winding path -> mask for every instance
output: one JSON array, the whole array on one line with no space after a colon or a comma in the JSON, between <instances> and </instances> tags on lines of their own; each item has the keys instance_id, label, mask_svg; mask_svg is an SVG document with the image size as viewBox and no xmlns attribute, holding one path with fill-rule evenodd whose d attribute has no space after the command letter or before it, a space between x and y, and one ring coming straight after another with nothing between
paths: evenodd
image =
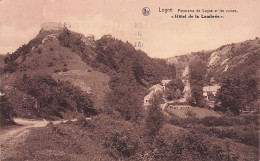
<instances>
[{"instance_id":1,"label":"winding path","mask_svg":"<svg viewBox=\"0 0 260 161\"><path fill-rule=\"evenodd\" d=\"M45 127L49 122L50 121L42 120L30 120L17 118L13 120L21 126L13 128L14 129L4 130L3 133L0 133L0 161L6 158L13 156L16 152L15 153L15 148L21 143L25 141L26 137L29 133L32 128L34 128ZM62 122L63 121L69 121L67 120L64 120L60 121L51 121L55 124L58 124ZM72 119L73 122L77 120L78 119ZM88 119L92 119L90 118L85 118Z\"/></svg>"}]
</instances>

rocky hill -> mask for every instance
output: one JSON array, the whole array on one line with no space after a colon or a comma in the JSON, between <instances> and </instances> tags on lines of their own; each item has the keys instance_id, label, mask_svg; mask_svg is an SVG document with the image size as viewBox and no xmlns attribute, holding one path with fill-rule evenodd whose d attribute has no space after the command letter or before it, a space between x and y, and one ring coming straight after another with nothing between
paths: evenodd
<instances>
[{"instance_id":1,"label":"rocky hill","mask_svg":"<svg viewBox=\"0 0 260 161\"><path fill-rule=\"evenodd\" d=\"M89 105L96 109L101 108L103 103L106 92L109 90L108 84L110 77L104 73L94 71L91 66L84 62L80 56L67 47L63 47L60 42L59 35L66 29L57 23L48 23L43 25L38 35L27 44L20 47L13 53L5 57L6 62L2 67L1 84L1 88L5 95L7 104L14 109L14 114L18 117L33 118L42 117L46 118L67 117L73 117L79 109L75 111L72 107L82 108L84 107L76 107L80 104L78 103L68 96L55 100L57 96L51 96L45 95L49 92L55 93L55 89L57 94L61 92L63 96L66 92L61 88L68 88L66 89L76 88L81 95L87 94L90 100L94 101L94 105ZM25 88L21 88L22 84L20 83L26 78L30 81L36 81L32 89L24 84ZM44 87L46 91L42 94L35 94L29 91L31 90L41 91ZM62 86L59 82L68 82L72 85L63 84ZM50 98L50 102L48 105L40 102L45 101L47 102ZM51 85L53 81L57 81L55 87ZM46 78L49 81L41 82L41 80ZM52 106L57 106L60 108L56 109ZM48 106L45 110L43 106ZM66 105L69 108L62 107ZM66 94L73 94L70 92Z\"/></svg>"},{"instance_id":2,"label":"rocky hill","mask_svg":"<svg viewBox=\"0 0 260 161\"><path fill-rule=\"evenodd\" d=\"M209 80L213 77L216 83L220 83L224 78L234 74L239 75L245 77L256 74L255 71L259 72L260 60L260 40L257 38L253 40L248 40L243 42L224 45L214 50L208 51L203 51L174 57L167 59L167 63L175 63L178 75L181 76L185 69L189 64L192 60L200 58L207 67L207 74L205 79L208 84Z\"/></svg>"},{"instance_id":3,"label":"rocky hill","mask_svg":"<svg viewBox=\"0 0 260 161\"><path fill-rule=\"evenodd\" d=\"M18 48L14 53L6 55L0 59L1 79L1 85L0 90L5 93L6 101L6 105L14 108L14 115L24 117L46 117L51 114L57 117L67 117L67 113L73 113L86 110L80 103L68 97L72 91L64 91L65 88L72 89L75 87L76 91L80 97L85 94L93 103L93 105L86 99L86 105L91 106L88 110L93 108L97 111L104 110L104 108L108 93L116 89L114 87L134 88L132 92L138 93L139 92L143 93L147 87L159 82L164 78L175 78L175 69L174 65L167 65L165 60L149 58L144 52L136 50L131 44L123 42L114 38L110 35L106 35L96 41L93 35L88 36L68 30L66 27L58 23L45 23L42 27L38 35L26 44ZM47 92L67 94L64 97L48 96ZM22 88L22 82L32 82L32 86L28 85ZM141 99L142 94L138 95ZM40 102L42 102L49 102L46 104Z\"/></svg>"}]
</instances>

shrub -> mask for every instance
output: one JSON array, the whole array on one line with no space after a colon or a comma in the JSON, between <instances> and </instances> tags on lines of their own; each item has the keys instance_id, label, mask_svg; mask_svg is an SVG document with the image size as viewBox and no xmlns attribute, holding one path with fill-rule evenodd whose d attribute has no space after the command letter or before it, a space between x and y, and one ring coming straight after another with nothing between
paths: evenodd
<instances>
[{"instance_id":1,"label":"shrub","mask_svg":"<svg viewBox=\"0 0 260 161\"><path fill-rule=\"evenodd\" d=\"M192 126L192 124L196 124L200 122L200 120L196 117L192 117L182 118L175 115L171 113L170 112L170 116L169 123L176 126L184 127L186 127L184 128L189 127L190 123Z\"/></svg>"},{"instance_id":2,"label":"shrub","mask_svg":"<svg viewBox=\"0 0 260 161\"><path fill-rule=\"evenodd\" d=\"M54 125L52 121L50 121L46 126L46 127L53 128L54 128Z\"/></svg>"},{"instance_id":3,"label":"shrub","mask_svg":"<svg viewBox=\"0 0 260 161\"><path fill-rule=\"evenodd\" d=\"M54 125L53 122L49 122L47 125L47 127L51 132L53 134L62 136L66 135L63 131Z\"/></svg>"},{"instance_id":4,"label":"shrub","mask_svg":"<svg viewBox=\"0 0 260 161\"><path fill-rule=\"evenodd\" d=\"M184 122L184 119L177 116L172 113L169 113L170 117L169 121L172 125L179 126L183 126Z\"/></svg>"},{"instance_id":5,"label":"shrub","mask_svg":"<svg viewBox=\"0 0 260 161\"><path fill-rule=\"evenodd\" d=\"M42 53L42 48L38 48L37 53L40 54Z\"/></svg>"},{"instance_id":6,"label":"shrub","mask_svg":"<svg viewBox=\"0 0 260 161\"><path fill-rule=\"evenodd\" d=\"M77 122L76 120L75 124L80 126L84 128L87 128L91 130L94 130L95 126L93 122L91 121L93 120L86 120L86 117L83 115L79 115L77 118Z\"/></svg>"},{"instance_id":7,"label":"shrub","mask_svg":"<svg viewBox=\"0 0 260 161\"><path fill-rule=\"evenodd\" d=\"M227 126L244 125L254 125L258 126L259 124L259 117L257 115L253 115L253 114L251 115L242 115L238 117L228 117L224 116L217 118L219 117L212 116L208 116L200 120L200 123L205 125L206 126Z\"/></svg>"},{"instance_id":8,"label":"shrub","mask_svg":"<svg viewBox=\"0 0 260 161\"><path fill-rule=\"evenodd\" d=\"M55 69L54 72L55 73L61 72L61 70L57 69Z\"/></svg>"},{"instance_id":9,"label":"shrub","mask_svg":"<svg viewBox=\"0 0 260 161\"><path fill-rule=\"evenodd\" d=\"M8 62L5 66L3 70L5 73L8 72L12 73L16 71L17 70L19 65L17 65L19 64L14 61L8 61Z\"/></svg>"},{"instance_id":10,"label":"shrub","mask_svg":"<svg viewBox=\"0 0 260 161\"><path fill-rule=\"evenodd\" d=\"M169 133L165 134L161 134L157 136L156 143L152 149L153 149L153 153L152 153L154 160L223 160L225 157L225 152L221 147L214 145L211 144L208 140L207 136L205 135L199 134L193 131L190 132L181 134L173 136L174 135L169 135Z\"/></svg>"},{"instance_id":11,"label":"shrub","mask_svg":"<svg viewBox=\"0 0 260 161\"><path fill-rule=\"evenodd\" d=\"M228 117L224 116L217 118L219 117L212 116L208 116L204 118L203 118L200 123L204 124L204 125L209 127L210 126L227 126L242 125L244 124L242 120L236 117Z\"/></svg>"},{"instance_id":12,"label":"shrub","mask_svg":"<svg viewBox=\"0 0 260 161\"><path fill-rule=\"evenodd\" d=\"M129 121L126 121L121 118L120 119L116 119L110 116L111 115L101 114L93 117L93 121L95 125L95 130L93 131L93 135L94 135L96 139L95 140L101 143L104 147L104 148L109 155L114 158L113 160L132 160L130 158L134 158L133 160L137 160L135 159L138 155L143 153L143 144L144 138L143 140L144 129L140 126L133 123Z\"/></svg>"},{"instance_id":13,"label":"shrub","mask_svg":"<svg viewBox=\"0 0 260 161\"><path fill-rule=\"evenodd\" d=\"M18 80L15 85L16 88L23 92L30 97L32 97L34 101L37 101L37 106L30 106L29 101L31 100L26 99L26 107L15 107L18 108L25 108L23 109L29 108L32 112L32 116L42 117L46 118L51 119L51 117L57 117L62 118L62 113L67 111L73 112L82 113L89 116L97 114L93 107L93 103L90 96L68 82L59 81L55 81L53 78L48 75L37 75L30 78Z\"/></svg>"},{"instance_id":14,"label":"shrub","mask_svg":"<svg viewBox=\"0 0 260 161\"><path fill-rule=\"evenodd\" d=\"M122 157L124 158L128 158L134 155L135 155L136 152L138 148L138 143L134 140L133 140L128 132L112 132L108 134L105 139L105 143L104 145L109 151L111 156L112 156L117 159Z\"/></svg>"},{"instance_id":15,"label":"shrub","mask_svg":"<svg viewBox=\"0 0 260 161\"><path fill-rule=\"evenodd\" d=\"M193 111L189 110L185 112L185 115L188 117L192 117L196 118L197 116L197 114Z\"/></svg>"},{"instance_id":16,"label":"shrub","mask_svg":"<svg viewBox=\"0 0 260 161\"><path fill-rule=\"evenodd\" d=\"M208 117L204 117L201 121L201 123L205 125L206 126L218 126L225 125L229 126L231 125L227 122L226 122L223 120L213 116L206 116Z\"/></svg>"},{"instance_id":17,"label":"shrub","mask_svg":"<svg viewBox=\"0 0 260 161\"><path fill-rule=\"evenodd\" d=\"M201 133L214 135L220 138L228 138L236 140L238 142L240 142L247 145L257 147L259 146L259 137L257 129L251 127L241 126L236 126L234 127L224 127L220 128L216 127L209 128L199 127L193 128L195 129L199 132Z\"/></svg>"},{"instance_id":18,"label":"shrub","mask_svg":"<svg viewBox=\"0 0 260 161\"><path fill-rule=\"evenodd\" d=\"M81 125L79 126L85 127L87 123L86 118L84 115L80 115L77 117L77 121L74 123L77 125Z\"/></svg>"},{"instance_id":19,"label":"shrub","mask_svg":"<svg viewBox=\"0 0 260 161\"><path fill-rule=\"evenodd\" d=\"M234 117L234 113L232 111L228 110L224 113L226 115L224 116L230 117Z\"/></svg>"},{"instance_id":20,"label":"shrub","mask_svg":"<svg viewBox=\"0 0 260 161\"><path fill-rule=\"evenodd\" d=\"M245 124L246 125L250 125L250 124L254 125L259 126L259 116L256 114L247 114L249 115L245 114L247 115L241 115L240 118L243 119L243 120Z\"/></svg>"},{"instance_id":21,"label":"shrub","mask_svg":"<svg viewBox=\"0 0 260 161\"><path fill-rule=\"evenodd\" d=\"M239 130L237 133L237 139L243 143L247 145L257 147L258 149L259 145L259 135L258 130L256 130L251 128L247 129L249 128L245 128L244 131Z\"/></svg>"},{"instance_id":22,"label":"shrub","mask_svg":"<svg viewBox=\"0 0 260 161\"><path fill-rule=\"evenodd\" d=\"M49 62L48 65L48 67L51 67L55 65L51 62Z\"/></svg>"},{"instance_id":23,"label":"shrub","mask_svg":"<svg viewBox=\"0 0 260 161\"><path fill-rule=\"evenodd\" d=\"M63 72L67 72L68 70L65 66L62 70Z\"/></svg>"}]
</instances>

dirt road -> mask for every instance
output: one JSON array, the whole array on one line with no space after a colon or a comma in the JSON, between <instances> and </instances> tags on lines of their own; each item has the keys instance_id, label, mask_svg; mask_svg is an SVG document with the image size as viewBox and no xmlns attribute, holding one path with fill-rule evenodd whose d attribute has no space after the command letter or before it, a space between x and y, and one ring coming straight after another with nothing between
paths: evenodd
<instances>
[{"instance_id":1,"label":"dirt road","mask_svg":"<svg viewBox=\"0 0 260 161\"><path fill-rule=\"evenodd\" d=\"M4 159L14 155L16 146L23 142L31 129L33 128L44 127L49 123L49 121L43 120L30 120L17 118L13 120L21 126L16 127L12 129L6 130L1 133L0 134L0 161ZM63 122L61 121L53 121L54 124L57 124ZM76 119L74 119L70 121L76 121ZM68 120L64 120L62 121L66 121Z\"/></svg>"},{"instance_id":2,"label":"dirt road","mask_svg":"<svg viewBox=\"0 0 260 161\"><path fill-rule=\"evenodd\" d=\"M24 141L31 128L39 127L43 127L47 125L48 123L48 121L44 120L34 120L18 119L14 119L14 121L18 124L23 126L12 128L14 129L7 130L2 133L4 134L0 134L0 160L2 160L8 157L13 155L15 153L14 148L18 145Z\"/></svg>"}]
</instances>

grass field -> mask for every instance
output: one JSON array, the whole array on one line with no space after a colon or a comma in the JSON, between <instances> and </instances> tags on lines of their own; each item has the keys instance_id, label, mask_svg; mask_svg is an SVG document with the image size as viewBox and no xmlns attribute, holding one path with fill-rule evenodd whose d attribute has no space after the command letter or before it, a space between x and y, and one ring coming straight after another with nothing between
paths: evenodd
<instances>
[{"instance_id":1,"label":"grass field","mask_svg":"<svg viewBox=\"0 0 260 161\"><path fill-rule=\"evenodd\" d=\"M166 109L165 110L169 113L171 113L178 116L182 118L186 118L187 116L187 112L188 112L192 113L196 115L196 117L201 118L203 118L207 116L211 116L220 117L221 115L216 112L215 111L203 108L195 107L190 106L186 105L185 106L181 105L180 106L176 105L176 106L171 105Z\"/></svg>"},{"instance_id":2,"label":"grass field","mask_svg":"<svg viewBox=\"0 0 260 161\"><path fill-rule=\"evenodd\" d=\"M109 88L108 81L109 83L110 78L109 76L103 73L98 72L91 69L86 69L84 70L70 70L66 72L60 72L52 74L53 78L57 80L68 81L72 83L73 85L78 87L84 91L88 93L90 93L94 95L93 102L94 100L94 105L96 109L102 109L104 101L106 94L110 89Z\"/></svg>"}]
</instances>

